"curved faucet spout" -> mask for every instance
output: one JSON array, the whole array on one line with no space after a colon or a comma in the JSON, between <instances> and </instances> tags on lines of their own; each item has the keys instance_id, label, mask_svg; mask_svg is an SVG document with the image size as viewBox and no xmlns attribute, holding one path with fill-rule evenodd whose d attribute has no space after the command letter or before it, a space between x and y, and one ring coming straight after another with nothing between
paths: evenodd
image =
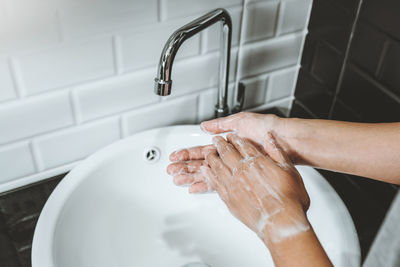
<instances>
[{"instance_id":1,"label":"curved faucet spout","mask_svg":"<svg viewBox=\"0 0 400 267\"><path fill-rule=\"evenodd\" d=\"M189 38L219 21L222 21L222 34L220 47L221 57L220 55L219 76L219 84L218 101L216 107L215 106L216 117L226 116L229 112L229 109L227 103L227 99L229 75L229 68L232 28L232 24L230 14L224 9L216 9L191 22L180 28L172 34L166 43L163 49L158 67L157 76L155 79L155 94L162 96L166 96L171 94L172 81L171 76L173 61L182 43Z\"/></svg>"}]
</instances>

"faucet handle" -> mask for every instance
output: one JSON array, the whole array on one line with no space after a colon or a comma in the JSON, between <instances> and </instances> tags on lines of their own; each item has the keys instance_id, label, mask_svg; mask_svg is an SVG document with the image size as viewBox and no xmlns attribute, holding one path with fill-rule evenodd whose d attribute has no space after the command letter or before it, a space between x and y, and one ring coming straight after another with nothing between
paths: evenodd
<instances>
[{"instance_id":1,"label":"faucet handle","mask_svg":"<svg viewBox=\"0 0 400 267\"><path fill-rule=\"evenodd\" d=\"M237 113L241 111L242 111L244 105L245 95L245 86L243 82L239 82L238 86L237 95L236 93L236 98L234 106L232 110L232 114Z\"/></svg>"}]
</instances>

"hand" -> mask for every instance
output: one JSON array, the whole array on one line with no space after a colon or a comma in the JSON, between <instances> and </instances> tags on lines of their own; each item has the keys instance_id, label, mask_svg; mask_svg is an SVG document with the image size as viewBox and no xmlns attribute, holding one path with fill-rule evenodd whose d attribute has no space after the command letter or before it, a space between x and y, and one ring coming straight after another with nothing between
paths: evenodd
<instances>
[{"instance_id":1,"label":"hand","mask_svg":"<svg viewBox=\"0 0 400 267\"><path fill-rule=\"evenodd\" d=\"M206 121L201 124L201 128L206 132L216 134L227 132L236 132L240 137L248 139L265 154L265 139L266 135L269 131L280 132L284 127L283 120L275 115L241 112L227 117ZM189 191L193 193L207 192L212 189L208 184L204 182L204 178L200 171L200 166L204 165L205 155L214 150L215 152L215 147L211 145L199 146L180 150L175 152L170 155L170 159L173 163L167 167L167 173L174 176L174 184L182 186L189 186ZM279 140L281 145L283 144L284 149L290 156L294 154L284 140Z\"/></svg>"},{"instance_id":2,"label":"hand","mask_svg":"<svg viewBox=\"0 0 400 267\"><path fill-rule=\"evenodd\" d=\"M210 184L218 193L227 206L234 215L267 242L278 242L310 229L306 214L310 201L300 175L282 149L277 143L272 134L268 132L265 147L267 155L258 150L252 143L234 134L229 134L227 138L228 142L223 138L219 136L212 138L217 151L211 151L206 156L206 163L199 167L203 175Z\"/></svg>"}]
</instances>

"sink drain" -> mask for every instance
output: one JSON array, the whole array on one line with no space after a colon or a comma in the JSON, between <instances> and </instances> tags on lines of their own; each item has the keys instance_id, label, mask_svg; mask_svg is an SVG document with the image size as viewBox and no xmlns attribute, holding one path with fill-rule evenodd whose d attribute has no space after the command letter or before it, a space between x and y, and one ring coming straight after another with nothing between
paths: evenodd
<instances>
[{"instance_id":1,"label":"sink drain","mask_svg":"<svg viewBox=\"0 0 400 267\"><path fill-rule=\"evenodd\" d=\"M149 148L144 150L144 160L148 163L156 163L159 159L161 154L160 150L156 147L151 147Z\"/></svg>"}]
</instances>

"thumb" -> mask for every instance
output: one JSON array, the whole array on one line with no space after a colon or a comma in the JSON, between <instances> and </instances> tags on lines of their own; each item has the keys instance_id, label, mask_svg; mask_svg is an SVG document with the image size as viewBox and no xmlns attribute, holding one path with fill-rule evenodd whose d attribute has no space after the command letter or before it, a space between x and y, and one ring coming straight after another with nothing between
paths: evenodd
<instances>
[{"instance_id":1,"label":"thumb","mask_svg":"<svg viewBox=\"0 0 400 267\"><path fill-rule=\"evenodd\" d=\"M285 165L290 164L291 166L291 162L289 158L285 152L277 142L272 132L269 132L265 135L263 145L266 152L273 160L282 165Z\"/></svg>"},{"instance_id":2,"label":"thumb","mask_svg":"<svg viewBox=\"0 0 400 267\"><path fill-rule=\"evenodd\" d=\"M204 132L212 134L217 134L227 132L235 131L237 128L238 122L240 118L239 118L238 114L236 114L230 116L211 120L202 122L200 125L201 128Z\"/></svg>"}]
</instances>

